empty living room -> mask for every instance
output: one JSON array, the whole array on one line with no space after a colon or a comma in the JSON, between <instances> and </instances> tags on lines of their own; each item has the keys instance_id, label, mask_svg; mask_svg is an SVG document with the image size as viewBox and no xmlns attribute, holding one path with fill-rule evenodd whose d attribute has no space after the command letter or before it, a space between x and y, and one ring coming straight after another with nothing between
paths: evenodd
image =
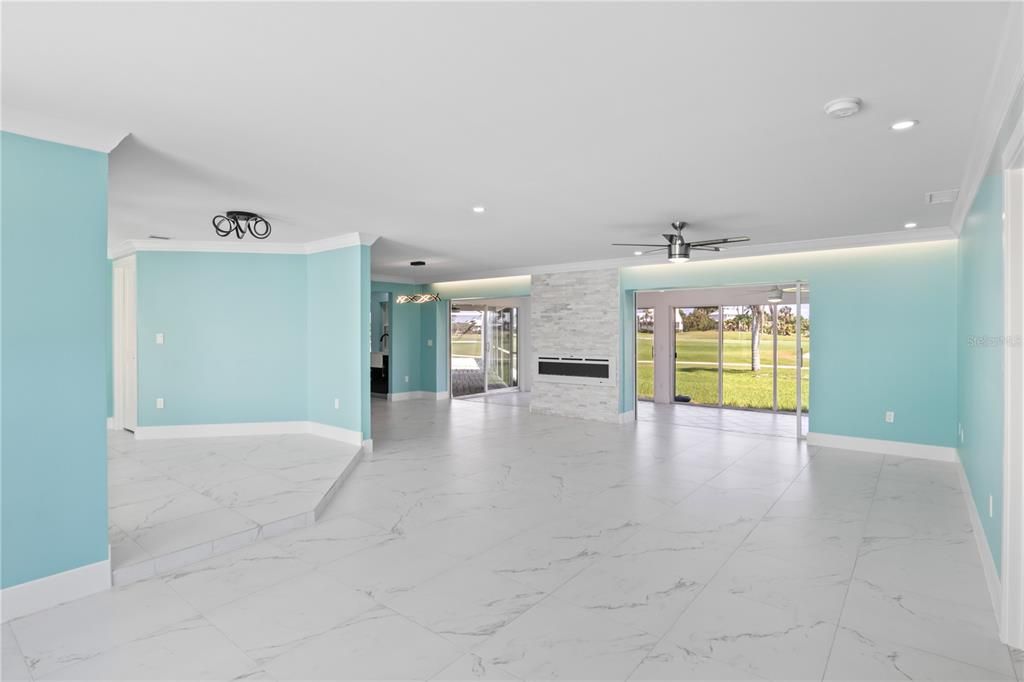
<instances>
[{"instance_id":1,"label":"empty living room","mask_svg":"<svg viewBox=\"0 0 1024 682\"><path fill-rule=\"evenodd\" d=\"M0 678L5 681L68 680L1024 680L1024 1L259 1L65 2L1 0L0 26Z\"/></svg>"}]
</instances>

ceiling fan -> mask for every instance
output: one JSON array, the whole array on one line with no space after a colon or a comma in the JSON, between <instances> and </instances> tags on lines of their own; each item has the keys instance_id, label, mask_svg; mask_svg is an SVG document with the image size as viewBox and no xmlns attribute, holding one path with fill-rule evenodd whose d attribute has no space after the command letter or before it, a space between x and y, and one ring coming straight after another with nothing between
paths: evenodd
<instances>
[{"instance_id":1,"label":"ceiling fan","mask_svg":"<svg viewBox=\"0 0 1024 682\"><path fill-rule=\"evenodd\" d=\"M732 237L692 242L686 242L682 235L682 231L689 223L682 221L670 223L676 234L665 234L661 235L668 241L667 245L623 243L611 244L615 246L648 247L654 247L647 251L638 254L652 253L661 249L667 249L668 259L674 262L687 262L690 258L691 250L697 250L719 252L723 250L722 245L749 241L750 238L746 236Z\"/></svg>"}]
</instances>

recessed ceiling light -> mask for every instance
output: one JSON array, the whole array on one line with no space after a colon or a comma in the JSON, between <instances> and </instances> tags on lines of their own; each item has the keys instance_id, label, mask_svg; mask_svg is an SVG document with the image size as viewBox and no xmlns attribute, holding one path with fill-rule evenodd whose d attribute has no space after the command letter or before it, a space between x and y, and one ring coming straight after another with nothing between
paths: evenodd
<instances>
[{"instance_id":1,"label":"recessed ceiling light","mask_svg":"<svg viewBox=\"0 0 1024 682\"><path fill-rule=\"evenodd\" d=\"M412 261L410 262L410 266L425 266L427 262L420 260L415 260L417 261Z\"/></svg>"},{"instance_id":2,"label":"recessed ceiling light","mask_svg":"<svg viewBox=\"0 0 1024 682\"><path fill-rule=\"evenodd\" d=\"M914 127L918 124L918 120L902 120L894 123L890 126L892 130L896 131L900 131L907 130Z\"/></svg>"},{"instance_id":3,"label":"recessed ceiling light","mask_svg":"<svg viewBox=\"0 0 1024 682\"><path fill-rule=\"evenodd\" d=\"M485 207L481 206L474 206L472 209L474 213L478 213L478 214L486 212L485 211Z\"/></svg>"},{"instance_id":4,"label":"recessed ceiling light","mask_svg":"<svg viewBox=\"0 0 1024 682\"><path fill-rule=\"evenodd\" d=\"M904 224L904 228L909 229L915 228L919 225L915 222L908 222Z\"/></svg>"},{"instance_id":5,"label":"recessed ceiling light","mask_svg":"<svg viewBox=\"0 0 1024 682\"><path fill-rule=\"evenodd\" d=\"M643 255L643 252L638 250L639 251L634 251L634 255L636 256L640 256Z\"/></svg>"}]
</instances>

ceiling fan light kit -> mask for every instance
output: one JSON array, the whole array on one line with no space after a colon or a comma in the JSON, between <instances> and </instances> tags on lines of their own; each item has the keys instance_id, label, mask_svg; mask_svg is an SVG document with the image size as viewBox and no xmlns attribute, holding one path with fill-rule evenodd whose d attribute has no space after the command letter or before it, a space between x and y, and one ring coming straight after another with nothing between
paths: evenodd
<instances>
[{"instance_id":1,"label":"ceiling fan light kit","mask_svg":"<svg viewBox=\"0 0 1024 682\"><path fill-rule=\"evenodd\" d=\"M611 244L615 246L646 247L652 249L646 252L634 251L635 256L666 249L669 262L676 263L684 263L689 261L693 250L719 252L723 250L723 245L749 241L749 237L743 236L706 240L695 242L686 242L682 235L683 229L687 227L688 223L684 221L677 221L670 224L675 231L674 234L667 233L662 235L668 244L653 244L619 243Z\"/></svg>"},{"instance_id":2,"label":"ceiling fan light kit","mask_svg":"<svg viewBox=\"0 0 1024 682\"><path fill-rule=\"evenodd\" d=\"M211 220L216 233L221 237L227 237L234 234L237 239L242 239L246 232L256 239L266 239L271 234L271 225L266 219L255 213L247 211L228 211L223 215L217 215Z\"/></svg>"}]
</instances>

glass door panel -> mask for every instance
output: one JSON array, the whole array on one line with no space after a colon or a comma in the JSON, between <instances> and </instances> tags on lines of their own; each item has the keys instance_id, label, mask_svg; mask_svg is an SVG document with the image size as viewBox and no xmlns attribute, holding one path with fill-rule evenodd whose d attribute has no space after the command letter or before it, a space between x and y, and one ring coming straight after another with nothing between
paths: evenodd
<instances>
[{"instance_id":1,"label":"glass door panel","mask_svg":"<svg viewBox=\"0 0 1024 682\"><path fill-rule=\"evenodd\" d=\"M654 308L636 308L636 386L637 400L654 401Z\"/></svg>"},{"instance_id":2,"label":"glass door panel","mask_svg":"<svg viewBox=\"0 0 1024 682\"><path fill-rule=\"evenodd\" d=\"M487 390L499 390L513 388L518 385L517 312L515 308L487 308Z\"/></svg>"},{"instance_id":3,"label":"glass door panel","mask_svg":"<svg viewBox=\"0 0 1024 682\"><path fill-rule=\"evenodd\" d=\"M793 303L777 305L778 315L778 411L795 412L796 406L797 360L796 311ZM810 334L809 305L801 304L801 318L802 336L800 340L800 351L802 355L801 370L801 390L802 412L808 412L810 361Z\"/></svg>"},{"instance_id":4,"label":"glass door panel","mask_svg":"<svg viewBox=\"0 0 1024 682\"><path fill-rule=\"evenodd\" d=\"M452 305L450 346L451 354L451 378L452 396L457 397L485 392L484 369L484 326L485 310L478 306Z\"/></svg>"},{"instance_id":5,"label":"glass door panel","mask_svg":"<svg viewBox=\"0 0 1024 682\"><path fill-rule=\"evenodd\" d=\"M719 309L716 305L690 308L674 308L673 313L675 358L674 399L678 402L707 405L719 405L719 336L718 325Z\"/></svg>"},{"instance_id":6,"label":"glass door panel","mask_svg":"<svg viewBox=\"0 0 1024 682\"><path fill-rule=\"evenodd\" d=\"M746 306L723 306L723 406L740 408L772 410L774 406L773 386L774 376L772 321L772 305L750 305Z\"/></svg>"}]
</instances>

